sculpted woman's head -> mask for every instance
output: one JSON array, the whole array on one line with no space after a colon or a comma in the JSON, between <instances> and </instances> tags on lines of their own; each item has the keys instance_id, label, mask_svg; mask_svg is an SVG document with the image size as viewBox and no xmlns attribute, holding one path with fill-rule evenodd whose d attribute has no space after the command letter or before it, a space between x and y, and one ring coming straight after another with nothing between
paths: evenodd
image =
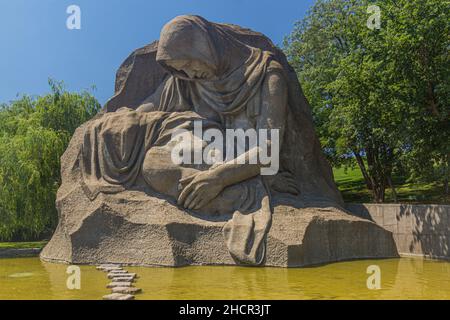
<instances>
[{"instance_id":1,"label":"sculpted woman's head","mask_svg":"<svg viewBox=\"0 0 450 320\"><path fill-rule=\"evenodd\" d=\"M247 46L228 36L220 28L201 17L188 15L176 17L165 25L161 32L156 59L162 66L175 76L188 80L216 80L221 78L238 67L243 64L250 54L250 50Z\"/></svg>"},{"instance_id":2,"label":"sculpted woman's head","mask_svg":"<svg viewBox=\"0 0 450 320\"><path fill-rule=\"evenodd\" d=\"M195 80L212 80L216 78L215 71L212 67L205 63L200 60L195 59L189 60L184 60L181 59L177 60L169 60L164 62L169 67L181 73L185 73L188 78Z\"/></svg>"}]
</instances>

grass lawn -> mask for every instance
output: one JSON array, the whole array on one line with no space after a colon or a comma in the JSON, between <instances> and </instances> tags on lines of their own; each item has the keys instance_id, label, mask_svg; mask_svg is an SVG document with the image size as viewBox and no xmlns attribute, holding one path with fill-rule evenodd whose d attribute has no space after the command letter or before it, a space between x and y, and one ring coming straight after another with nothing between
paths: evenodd
<instances>
[{"instance_id":1,"label":"grass lawn","mask_svg":"<svg viewBox=\"0 0 450 320\"><path fill-rule=\"evenodd\" d=\"M403 183L399 179L394 177L394 182L397 192L398 202L405 203L444 204L450 204L450 196L444 197L442 192L444 188L440 185L436 184L416 183L417 184ZM367 189L363 177L358 167L352 169L336 168L333 169L335 181L344 198L344 202L354 202L358 203L367 202L372 202L371 192ZM393 202L391 189L386 189L386 202L389 203Z\"/></svg>"},{"instance_id":2,"label":"grass lawn","mask_svg":"<svg viewBox=\"0 0 450 320\"><path fill-rule=\"evenodd\" d=\"M0 249L20 249L39 248L43 248L47 243L47 241L40 241L36 242L0 242Z\"/></svg>"}]
</instances>

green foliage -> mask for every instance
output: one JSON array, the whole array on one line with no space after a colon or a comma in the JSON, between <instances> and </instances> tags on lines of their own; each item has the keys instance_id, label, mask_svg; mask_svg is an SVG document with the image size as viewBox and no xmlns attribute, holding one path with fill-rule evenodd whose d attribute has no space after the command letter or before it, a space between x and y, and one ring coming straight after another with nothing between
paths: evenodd
<instances>
[{"instance_id":1,"label":"green foliage","mask_svg":"<svg viewBox=\"0 0 450 320\"><path fill-rule=\"evenodd\" d=\"M442 188L438 183L418 181L414 182L405 181L404 177L394 175L393 180L396 186L396 193L397 201L402 203L435 204L446 204L450 203L450 195L442 196ZM359 203L370 202L372 197L370 189L368 190L360 170L355 163L355 166L335 168L333 170L335 181L346 203ZM394 198L391 190L386 190L386 202L393 202Z\"/></svg>"},{"instance_id":2,"label":"green foliage","mask_svg":"<svg viewBox=\"0 0 450 320\"><path fill-rule=\"evenodd\" d=\"M36 248L40 249L44 248L47 243L47 241L38 241L36 242L0 242L0 249L27 249Z\"/></svg>"},{"instance_id":3,"label":"green foliage","mask_svg":"<svg viewBox=\"0 0 450 320\"><path fill-rule=\"evenodd\" d=\"M66 92L61 83L50 81L51 94L35 98L24 96L20 99L1 106L0 111L0 240L29 240L38 239L49 234L54 228L57 222L57 214L55 206L56 192L60 182L60 157L66 148L70 139L76 128L96 114L101 107L93 96L87 92L79 94Z\"/></svg>"},{"instance_id":4,"label":"green foliage","mask_svg":"<svg viewBox=\"0 0 450 320\"><path fill-rule=\"evenodd\" d=\"M445 184L449 177L450 131L449 117L450 113L449 97L450 93L449 26L450 14L448 1L434 0L390 0L380 1L358 0L318 0L305 19L297 23L292 33L285 41L285 51L298 74L304 90L312 106L315 123L322 143L328 157L335 166L348 166L356 158L368 189L372 190L373 200L381 202L385 197L385 190L389 185L393 188L392 175L402 174L413 180L440 181ZM381 8L381 28L372 30L367 27L367 21L371 14L367 13L367 7L375 4Z\"/></svg>"}]
</instances>

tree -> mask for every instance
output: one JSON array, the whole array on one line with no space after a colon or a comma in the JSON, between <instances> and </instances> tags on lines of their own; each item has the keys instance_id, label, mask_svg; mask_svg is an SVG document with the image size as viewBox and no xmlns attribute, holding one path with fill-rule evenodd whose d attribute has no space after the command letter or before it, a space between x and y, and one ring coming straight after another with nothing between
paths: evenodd
<instances>
[{"instance_id":1,"label":"tree","mask_svg":"<svg viewBox=\"0 0 450 320\"><path fill-rule=\"evenodd\" d=\"M372 192L374 201L383 202L385 198L385 188L391 187L395 197L395 190L392 178L394 172L406 169L411 177L414 163L417 175L424 175L439 163L448 170L448 84L445 77L448 73L448 4L437 0L389 0L383 1L353 0L318 0L305 19L296 24L293 32L285 41L285 51L297 72L313 109L314 118L322 143L331 162L336 165L348 165L355 159L369 188ZM382 28L373 30L367 27L367 7L376 3L381 9ZM431 128L442 130L437 137L430 132ZM428 165L417 164L427 158ZM420 29L414 26L424 23ZM428 63L428 67L424 68L424 61Z\"/></svg>"},{"instance_id":2,"label":"tree","mask_svg":"<svg viewBox=\"0 0 450 320\"><path fill-rule=\"evenodd\" d=\"M444 185L443 192L449 195L450 161L450 81L450 61L449 57L450 39L450 5L449 1L425 0L403 1L387 1L385 7L390 16L385 34L385 51L386 59L393 61L393 73L395 81L402 93L401 100L409 107L407 135L405 135L405 144L408 150L403 155L403 163L408 168L411 180L439 181Z\"/></svg>"},{"instance_id":3,"label":"tree","mask_svg":"<svg viewBox=\"0 0 450 320\"><path fill-rule=\"evenodd\" d=\"M92 95L87 92L79 94L66 92L61 83L50 81L52 93L41 97L33 98L26 96L0 107L0 240L31 240L38 239L52 232L57 222L57 214L55 206L56 191L60 182L60 157L66 148L75 129L98 112L100 105Z\"/></svg>"}]
</instances>

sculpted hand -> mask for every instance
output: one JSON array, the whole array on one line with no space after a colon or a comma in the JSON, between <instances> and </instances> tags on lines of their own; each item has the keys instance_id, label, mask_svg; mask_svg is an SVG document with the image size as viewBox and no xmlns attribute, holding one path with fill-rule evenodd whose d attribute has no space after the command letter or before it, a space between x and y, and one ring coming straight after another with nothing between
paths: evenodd
<instances>
[{"instance_id":1,"label":"sculpted hand","mask_svg":"<svg viewBox=\"0 0 450 320\"><path fill-rule=\"evenodd\" d=\"M192 209L193 210L202 208L212 200L222 191L224 187L221 182L221 180L212 170L197 173L184 179L180 180L180 184L184 187L178 199L178 204L188 209Z\"/></svg>"},{"instance_id":2,"label":"sculpted hand","mask_svg":"<svg viewBox=\"0 0 450 320\"><path fill-rule=\"evenodd\" d=\"M291 173L287 172L283 172L273 177L276 179L271 183L271 187L275 190L282 193L289 193L295 195L301 194L300 193L300 191L294 176Z\"/></svg>"},{"instance_id":3,"label":"sculpted hand","mask_svg":"<svg viewBox=\"0 0 450 320\"><path fill-rule=\"evenodd\" d=\"M146 103L139 106L136 110L136 111L141 112L150 112L156 110L156 108L154 104L150 102L151 103Z\"/></svg>"}]
</instances>

